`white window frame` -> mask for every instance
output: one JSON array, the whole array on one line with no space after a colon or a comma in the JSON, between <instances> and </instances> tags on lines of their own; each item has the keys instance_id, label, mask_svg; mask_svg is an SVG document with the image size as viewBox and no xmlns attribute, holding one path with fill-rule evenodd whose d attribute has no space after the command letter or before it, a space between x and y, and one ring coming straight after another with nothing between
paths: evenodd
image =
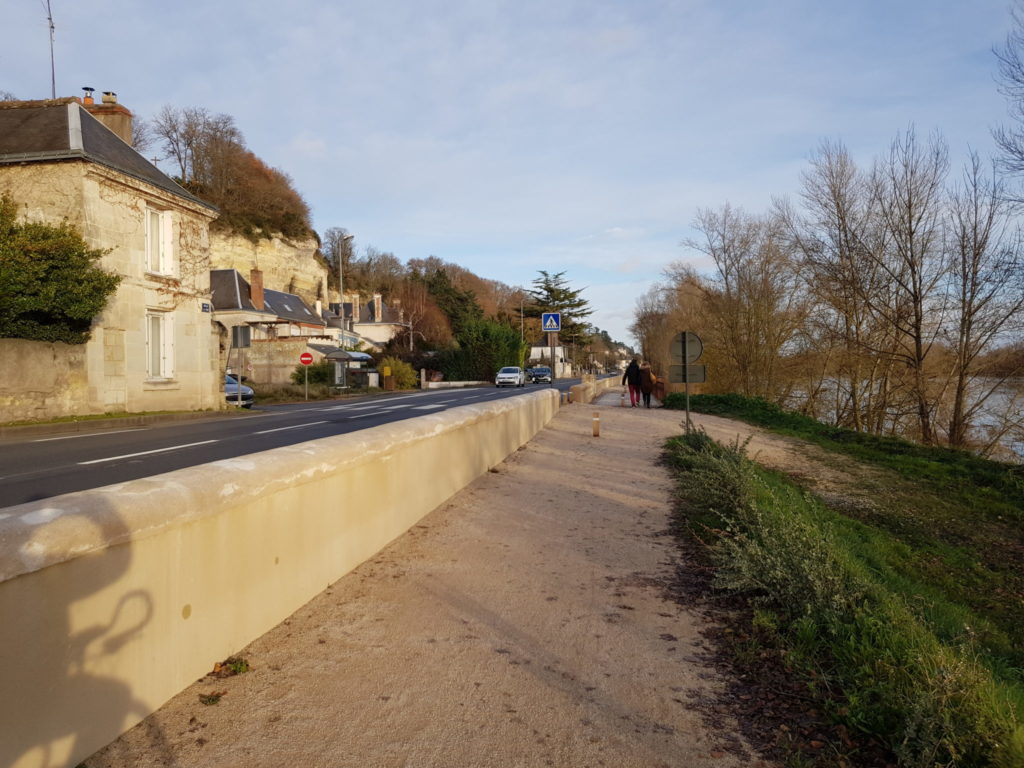
<instances>
[{"instance_id":1,"label":"white window frame","mask_svg":"<svg viewBox=\"0 0 1024 768\"><path fill-rule=\"evenodd\" d=\"M173 248L173 220L171 211L158 209L147 206L145 210L145 271L152 274L167 275L172 275L174 267Z\"/></svg>"},{"instance_id":2,"label":"white window frame","mask_svg":"<svg viewBox=\"0 0 1024 768\"><path fill-rule=\"evenodd\" d=\"M151 380L166 380L173 379L174 373L174 319L173 312L163 311L147 311L145 323L146 343L146 356L147 378Z\"/></svg>"}]
</instances>

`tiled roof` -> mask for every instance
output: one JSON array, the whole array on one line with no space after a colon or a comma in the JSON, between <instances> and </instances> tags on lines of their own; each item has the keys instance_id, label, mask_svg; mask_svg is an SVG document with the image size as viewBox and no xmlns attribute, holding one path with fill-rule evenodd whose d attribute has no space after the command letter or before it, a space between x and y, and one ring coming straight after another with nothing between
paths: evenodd
<instances>
[{"instance_id":1,"label":"tiled roof","mask_svg":"<svg viewBox=\"0 0 1024 768\"><path fill-rule=\"evenodd\" d=\"M264 289L264 299L266 309L274 313L280 318L304 323L325 326L325 322L297 295Z\"/></svg>"},{"instance_id":2,"label":"tiled roof","mask_svg":"<svg viewBox=\"0 0 1024 768\"><path fill-rule=\"evenodd\" d=\"M73 98L39 102L0 102L0 165L75 160L84 160L103 165L212 210L217 210L214 206L196 197L175 182L95 118Z\"/></svg>"},{"instance_id":3,"label":"tiled roof","mask_svg":"<svg viewBox=\"0 0 1024 768\"><path fill-rule=\"evenodd\" d=\"M251 286L235 269L215 269L210 271L212 300L215 311L240 310L265 313L270 316L295 322L324 326L325 322L297 295L268 289L264 289L264 310L257 310L251 301Z\"/></svg>"}]
</instances>

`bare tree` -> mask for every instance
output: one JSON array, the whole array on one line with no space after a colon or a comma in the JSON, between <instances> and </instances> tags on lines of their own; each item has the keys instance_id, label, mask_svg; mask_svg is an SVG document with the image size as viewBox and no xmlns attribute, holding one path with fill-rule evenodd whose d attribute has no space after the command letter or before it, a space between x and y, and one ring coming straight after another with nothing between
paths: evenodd
<instances>
[{"instance_id":1,"label":"bare tree","mask_svg":"<svg viewBox=\"0 0 1024 768\"><path fill-rule=\"evenodd\" d=\"M402 311L404 322L408 323L406 333L421 340L430 347L443 347L449 345L452 340L451 326L447 318L434 302L426 285L422 281L405 279L399 284L392 299ZM414 344L409 343L410 350Z\"/></svg>"},{"instance_id":2,"label":"bare tree","mask_svg":"<svg viewBox=\"0 0 1024 768\"><path fill-rule=\"evenodd\" d=\"M372 246L367 246L362 257L351 258L346 281L351 290L369 294L380 293L386 299L392 295L406 275L406 268L394 254L382 251Z\"/></svg>"},{"instance_id":3,"label":"bare tree","mask_svg":"<svg viewBox=\"0 0 1024 768\"><path fill-rule=\"evenodd\" d=\"M143 119L136 119L132 121L132 147L141 154L145 154L156 145L157 138L153 130L151 122Z\"/></svg>"},{"instance_id":4,"label":"bare tree","mask_svg":"<svg viewBox=\"0 0 1024 768\"><path fill-rule=\"evenodd\" d=\"M978 360L983 353L991 349L1001 336L1020 329L1020 314L1024 301L1024 238L1019 227L1012 224L1004 187L995 176L987 177L983 174L979 157L973 153L961 179L950 195L950 211L953 253L950 286L952 301L951 344L954 355L953 384L953 403L949 419L948 439L951 446L964 447L972 420L990 398L1006 381L1008 375L980 377Z\"/></svg>"},{"instance_id":5,"label":"bare tree","mask_svg":"<svg viewBox=\"0 0 1024 768\"><path fill-rule=\"evenodd\" d=\"M705 209L698 212L695 226L704 236L704 241L686 241L688 246L706 254L713 260L717 271L714 280L706 292L704 306L711 317L718 341L734 372L737 390L746 395L780 399L788 388L787 384L776 379L782 354L793 341L804 320L807 304L797 276L794 261L781 236L779 223L772 219L751 216L726 204L719 212Z\"/></svg>"},{"instance_id":6,"label":"bare tree","mask_svg":"<svg viewBox=\"0 0 1024 768\"><path fill-rule=\"evenodd\" d=\"M344 227L332 227L326 230L322 239L321 250L328 266L329 288L340 292L343 287L344 278L348 271L354 254L353 237Z\"/></svg>"},{"instance_id":7,"label":"bare tree","mask_svg":"<svg viewBox=\"0 0 1024 768\"><path fill-rule=\"evenodd\" d=\"M815 305L803 333L809 361L816 361L817 378L803 383L808 401L804 410L818 417L816 398L835 398L830 407L836 423L858 430L881 429L886 419L877 417L888 409L888 386L894 334L870 312L866 297L879 295L882 274L873 255L884 247L867 181L842 145L824 141L811 159L811 168L802 174L801 211L796 213L786 201L776 202L776 210L800 262L800 271Z\"/></svg>"},{"instance_id":8,"label":"bare tree","mask_svg":"<svg viewBox=\"0 0 1024 768\"><path fill-rule=\"evenodd\" d=\"M933 415L935 403L929 392L926 359L942 326L946 310L944 285L949 265L943 241L944 184L948 166L946 143L936 135L923 147L912 128L892 142L888 156L875 164L871 179L873 197L885 236L884 247L866 252L885 278L878 290L864 297L870 308L899 333L900 346L895 353L910 369L921 440L928 445L935 442Z\"/></svg>"},{"instance_id":9,"label":"bare tree","mask_svg":"<svg viewBox=\"0 0 1024 768\"><path fill-rule=\"evenodd\" d=\"M998 63L1000 91L1007 100L1009 113L1014 125L1010 127L1000 126L992 132L1001 151L1001 166L1010 173L1017 174L1024 172L1024 2L1017 0L1016 6L1011 11L1013 26L1003 45L995 50Z\"/></svg>"}]
</instances>

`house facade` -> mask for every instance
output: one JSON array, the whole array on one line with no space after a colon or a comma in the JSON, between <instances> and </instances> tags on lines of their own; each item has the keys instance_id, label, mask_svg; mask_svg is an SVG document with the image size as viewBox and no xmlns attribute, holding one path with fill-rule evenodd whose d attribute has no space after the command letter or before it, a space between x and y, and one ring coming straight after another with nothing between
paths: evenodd
<instances>
[{"instance_id":1,"label":"house facade","mask_svg":"<svg viewBox=\"0 0 1024 768\"><path fill-rule=\"evenodd\" d=\"M43 101L0 103L0 194L8 194L19 204L19 219L56 225L65 221L77 227L89 247L106 251L99 266L122 277L122 282L92 326L90 339L84 346L0 338L0 422L102 413L222 408L217 336L211 317L209 262L209 226L217 211L181 188L100 121L76 98ZM113 110L122 122L127 109Z\"/></svg>"}]
</instances>

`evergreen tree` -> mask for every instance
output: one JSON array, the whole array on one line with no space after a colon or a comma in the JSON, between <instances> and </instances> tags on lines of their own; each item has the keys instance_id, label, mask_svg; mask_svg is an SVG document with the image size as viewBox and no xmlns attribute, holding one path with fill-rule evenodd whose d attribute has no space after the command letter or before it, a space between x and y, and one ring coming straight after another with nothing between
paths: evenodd
<instances>
[{"instance_id":1,"label":"evergreen tree","mask_svg":"<svg viewBox=\"0 0 1024 768\"><path fill-rule=\"evenodd\" d=\"M460 289L454 286L447 272L442 269L437 269L425 275L413 273L412 277L423 281L435 303L448 319L454 335L458 337L466 326L473 322L482 320L484 316L483 310L477 301L474 291Z\"/></svg>"},{"instance_id":2,"label":"evergreen tree","mask_svg":"<svg viewBox=\"0 0 1024 768\"><path fill-rule=\"evenodd\" d=\"M581 296L583 289L576 290L569 287L564 271L552 275L546 271L541 270L538 278L533 281L534 288L530 292L533 303L525 309L525 316L538 318L544 313L557 312L561 314L561 330L559 334L559 342L574 354L573 365L579 365L583 360L583 351L590 342L590 325L583 320L592 313L587 300Z\"/></svg>"},{"instance_id":3,"label":"evergreen tree","mask_svg":"<svg viewBox=\"0 0 1024 768\"><path fill-rule=\"evenodd\" d=\"M7 195L0 197L0 338L16 338L73 344L85 343L89 338L93 318L101 312L122 279L96 265L105 251L89 248L77 230L66 224L55 226L39 223L16 223L17 204Z\"/></svg>"}]
</instances>

